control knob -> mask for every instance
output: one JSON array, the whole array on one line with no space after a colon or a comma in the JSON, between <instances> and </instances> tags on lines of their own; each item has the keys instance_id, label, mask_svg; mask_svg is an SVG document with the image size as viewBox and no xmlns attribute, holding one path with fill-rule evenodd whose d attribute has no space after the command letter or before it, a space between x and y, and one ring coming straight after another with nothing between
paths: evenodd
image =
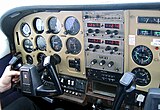
<instances>
[{"instance_id":1,"label":"control knob","mask_svg":"<svg viewBox=\"0 0 160 110\"><path fill-rule=\"evenodd\" d=\"M106 34L111 34L111 31L110 30L106 30L105 33Z\"/></svg>"},{"instance_id":2,"label":"control knob","mask_svg":"<svg viewBox=\"0 0 160 110\"><path fill-rule=\"evenodd\" d=\"M97 62L96 58L95 60L94 58L91 62L92 65L96 64Z\"/></svg>"},{"instance_id":3,"label":"control knob","mask_svg":"<svg viewBox=\"0 0 160 110\"><path fill-rule=\"evenodd\" d=\"M100 33L100 31L101 30L97 29L95 31L96 34Z\"/></svg>"},{"instance_id":4,"label":"control knob","mask_svg":"<svg viewBox=\"0 0 160 110\"><path fill-rule=\"evenodd\" d=\"M93 33L93 29L88 29L88 33Z\"/></svg>"},{"instance_id":5,"label":"control knob","mask_svg":"<svg viewBox=\"0 0 160 110\"><path fill-rule=\"evenodd\" d=\"M116 31L115 29L112 34L113 35L117 35L118 33L117 29Z\"/></svg>"},{"instance_id":6,"label":"control knob","mask_svg":"<svg viewBox=\"0 0 160 110\"><path fill-rule=\"evenodd\" d=\"M96 45L95 48L95 49L99 49L100 47L100 45Z\"/></svg>"},{"instance_id":7,"label":"control knob","mask_svg":"<svg viewBox=\"0 0 160 110\"><path fill-rule=\"evenodd\" d=\"M102 66L106 63L105 60L101 60L99 63L100 66Z\"/></svg>"},{"instance_id":8,"label":"control knob","mask_svg":"<svg viewBox=\"0 0 160 110\"><path fill-rule=\"evenodd\" d=\"M89 44L88 48L93 48L94 47L93 44Z\"/></svg>"},{"instance_id":9,"label":"control knob","mask_svg":"<svg viewBox=\"0 0 160 110\"><path fill-rule=\"evenodd\" d=\"M113 53L114 52L118 51L118 47L114 47L113 49Z\"/></svg>"},{"instance_id":10,"label":"control knob","mask_svg":"<svg viewBox=\"0 0 160 110\"><path fill-rule=\"evenodd\" d=\"M107 51L111 50L111 46L108 46L104 49Z\"/></svg>"},{"instance_id":11,"label":"control knob","mask_svg":"<svg viewBox=\"0 0 160 110\"><path fill-rule=\"evenodd\" d=\"M110 68L114 65L114 62L112 61L110 61L107 66Z\"/></svg>"}]
</instances>

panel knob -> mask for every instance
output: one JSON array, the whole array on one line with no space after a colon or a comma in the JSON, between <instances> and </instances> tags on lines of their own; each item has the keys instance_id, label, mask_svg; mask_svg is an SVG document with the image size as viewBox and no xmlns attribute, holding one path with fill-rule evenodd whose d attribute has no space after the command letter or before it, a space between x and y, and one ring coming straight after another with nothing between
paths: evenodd
<instances>
[{"instance_id":1,"label":"panel knob","mask_svg":"<svg viewBox=\"0 0 160 110\"><path fill-rule=\"evenodd\" d=\"M96 64L97 62L96 58L95 60L94 58L91 62L92 65Z\"/></svg>"},{"instance_id":2,"label":"panel knob","mask_svg":"<svg viewBox=\"0 0 160 110\"><path fill-rule=\"evenodd\" d=\"M110 68L114 65L114 62L112 61L110 61L107 66Z\"/></svg>"},{"instance_id":3,"label":"panel knob","mask_svg":"<svg viewBox=\"0 0 160 110\"><path fill-rule=\"evenodd\" d=\"M105 60L101 60L99 64L101 66L102 66L107 62Z\"/></svg>"},{"instance_id":4,"label":"panel knob","mask_svg":"<svg viewBox=\"0 0 160 110\"><path fill-rule=\"evenodd\" d=\"M111 50L111 46L108 46L104 49L107 51Z\"/></svg>"}]
</instances>

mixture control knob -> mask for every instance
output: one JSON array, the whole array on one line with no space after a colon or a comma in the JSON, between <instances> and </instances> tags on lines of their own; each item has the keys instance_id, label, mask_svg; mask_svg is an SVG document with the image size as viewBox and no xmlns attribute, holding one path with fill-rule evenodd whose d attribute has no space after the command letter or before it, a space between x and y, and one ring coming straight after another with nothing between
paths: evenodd
<instances>
[{"instance_id":1,"label":"mixture control knob","mask_svg":"<svg viewBox=\"0 0 160 110\"><path fill-rule=\"evenodd\" d=\"M88 29L88 33L93 33L93 29Z\"/></svg>"},{"instance_id":2,"label":"mixture control knob","mask_svg":"<svg viewBox=\"0 0 160 110\"><path fill-rule=\"evenodd\" d=\"M113 49L113 53L114 52L118 51L118 47L114 47Z\"/></svg>"},{"instance_id":3,"label":"mixture control knob","mask_svg":"<svg viewBox=\"0 0 160 110\"><path fill-rule=\"evenodd\" d=\"M91 62L92 65L96 64L97 62L96 58L95 60L94 58Z\"/></svg>"},{"instance_id":4,"label":"mixture control knob","mask_svg":"<svg viewBox=\"0 0 160 110\"><path fill-rule=\"evenodd\" d=\"M107 46L105 49L106 51L111 50L111 46Z\"/></svg>"},{"instance_id":5,"label":"mixture control knob","mask_svg":"<svg viewBox=\"0 0 160 110\"><path fill-rule=\"evenodd\" d=\"M99 63L100 66L102 66L107 62L105 60L101 60Z\"/></svg>"},{"instance_id":6,"label":"mixture control knob","mask_svg":"<svg viewBox=\"0 0 160 110\"><path fill-rule=\"evenodd\" d=\"M96 34L100 33L100 31L101 30L97 29L95 31Z\"/></svg>"},{"instance_id":7,"label":"mixture control knob","mask_svg":"<svg viewBox=\"0 0 160 110\"><path fill-rule=\"evenodd\" d=\"M110 61L107 66L110 68L111 67L115 64L114 63L113 61Z\"/></svg>"},{"instance_id":8,"label":"mixture control knob","mask_svg":"<svg viewBox=\"0 0 160 110\"><path fill-rule=\"evenodd\" d=\"M110 30L106 30L105 33L106 34L111 34L111 31Z\"/></svg>"},{"instance_id":9,"label":"mixture control knob","mask_svg":"<svg viewBox=\"0 0 160 110\"><path fill-rule=\"evenodd\" d=\"M100 47L100 45L96 45L95 48L95 49L99 49Z\"/></svg>"},{"instance_id":10,"label":"mixture control knob","mask_svg":"<svg viewBox=\"0 0 160 110\"><path fill-rule=\"evenodd\" d=\"M88 48L93 48L94 47L93 44L89 44Z\"/></svg>"},{"instance_id":11,"label":"mixture control knob","mask_svg":"<svg viewBox=\"0 0 160 110\"><path fill-rule=\"evenodd\" d=\"M112 34L115 35L119 34L118 33L117 29L116 31L115 29Z\"/></svg>"}]
</instances>

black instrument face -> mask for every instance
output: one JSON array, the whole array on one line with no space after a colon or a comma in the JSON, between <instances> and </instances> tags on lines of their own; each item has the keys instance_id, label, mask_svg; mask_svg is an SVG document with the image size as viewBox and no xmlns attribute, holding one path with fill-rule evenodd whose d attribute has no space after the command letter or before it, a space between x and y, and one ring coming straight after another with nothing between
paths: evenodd
<instances>
[{"instance_id":1,"label":"black instrument face","mask_svg":"<svg viewBox=\"0 0 160 110\"><path fill-rule=\"evenodd\" d=\"M135 63L142 66L145 66L151 63L153 58L153 55L151 50L147 47L143 45L138 45L140 46L137 46L133 49L132 54L132 58Z\"/></svg>"},{"instance_id":2,"label":"black instrument face","mask_svg":"<svg viewBox=\"0 0 160 110\"><path fill-rule=\"evenodd\" d=\"M32 56L28 55L27 54L26 59L27 63L29 64L33 64L33 60Z\"/></svg>"},{"instance_id":3,"label":"black instrument face","mask_svg":"<svg viewBox=\"0 0 160 110\"><path fill-rule=\"evenodd\" d=\"M29 25L26 23L22 23L20 28L21 32L24 37L29 37L31 33L31 29Z\"/></svg>"},{"instance_id":4,"label":"black instrument face","mask_svg":"<svg viewBox=\"0 0 160 110\"><path fill-rule=\"evenodd\" d=\"M79 40L76 38L72 37L68 39L66 43L67 49L67 53L76 54L78 54L81 50L81 44Z\"/></svg>"},{"instance_id":5,"label":"black instrument face","mask_svg":"<svg viewBox=\"0 0 160 110\"><path fill-rule=\"evenodd\" d=\"M36 32L36 33L40 34L43 33L44 29L44 25L43 21L39 18L35 18L33 21L33 26Z\"/></svg>"},{"instance_id":6,"label":"black instrument face","mask_svg":"<svg viewBox=\"0 0 160 110\"><path fill-rule=\"evenodd\" d=\"M54 36L51 37L50 42L52 49L57 52L61 50L62 46L62 42L59 36L54 35Z\"/></svg>"},{"instance_id":7,"label":"black instrument face","mask_svg":"<svg viewBox=\"0 0 160 110\"><path fill-rule=\"evenodd\" d=\"M23 41L23 47L26 52L30 53L34 50L33 45L31 41L32 40L26 39Z\"/></svg>"},{"instance_id":8,"label":"black instrument face","mask_svg":"<svg viewBox=\"0 0 160 110\"><path fill-rule=\"evenodd\" d=\"M38 53L37 57L37 61L40 63L41 63L45 60L43 59L47 56L43 53Z\"/></svg>"},{"instance_id":9,"label":"black instrument face","mask_svg":"<svg viewBox=\"0 0 160 110\"><path fill-rule=\"evenodd\" d=\"M59 20L55 17L51 17L48 22L49 33L50 32L51 32L55 34L59 33L61 30L61 24Z\"/></svg>"},{"instance_id":10,"label":"black instrument face","mask_svg":"<svg viewBox=\"0 0 160 110\"><path fill-rule=\"evenodd\" d=\"M75 17L71 16L69 17L65 20L65 24L64 25L66 30L66 34L75 35L79 32L80 28L80 26L79 22Z\"/></svg>"},{"instance_id":11,"label":"black instrument face","mask_svg":"<svg viewBox=\"0 0 160 110\"><path fill-rule=\"evenodd\" d=\"M36 41L37 49L41 50L42 51L46 50L46 43L45 38L39 35L38 37L37 35Z\"/></svg>"},{"instance_id":12,"label":"black instrument face","mask_svg":"<svg viewBox=\"0 0 160 110\"><path fill-rule=\"evenodd\" d=\"M151 75L150 74L146 69L138 67L139 68L134 68L132 71L132 73L134 73L136 77L136 84L140 86L144 86L148 85L151 81Z\"/></svg>"}]
</instances>

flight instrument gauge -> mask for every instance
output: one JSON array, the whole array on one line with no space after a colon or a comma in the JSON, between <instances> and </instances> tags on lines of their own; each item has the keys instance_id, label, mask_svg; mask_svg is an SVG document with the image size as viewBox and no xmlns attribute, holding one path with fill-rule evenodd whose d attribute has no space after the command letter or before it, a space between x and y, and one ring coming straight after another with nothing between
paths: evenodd
<instances>
[{"instance_id":1,"label":"flight instrument gauge","mask_svg":"<svg viewBox=\"0 0 160 110\"><path fill-rule=\"evenodd\" d=\"M140 67L136 67L138 68L134 68L132 71L132 73L134 73L136 77L135 82L136 80L136 84L140 86L144 86L148 85L151 81L151 76L149 72L145 69Z\"/></svg>"},{"instance_id":2,"label":"flight instrument gauge","mask_svg":"<svg viewBox=\"0 0 160 110\"><path fill-rule=\"evenodd\" d=\"M44 60L46 56L44 53L38 53L37 58L38 63L42 63Z\"/></svg>"},{"instance_id":3,"label":"flight instrument gauge","mask_svg":"<svg viewBox=\"0 0 160 110\"><path fill-rule=\"evenodd\" d=\"M64 25L66 30L65 34L75 35L79 32L80 28L80 26L79 22L75 17L71 16L69 17L65 20L65 24Z\"/></svg>"},{"instance_id":4,"label":"flight instrument gauge","mask_svg":"<svg viewBox=\"0 0 160 110\"><path fill-rule=\"evenodd\" d=\"M50 42L52 49L57 52L61 50L62 46L62 42L60 38L57 36L55 35L51 37Z\"/></svg>"},{"instance_id":5,"label":"flight instrument gauge","mask_svg":"<svg viewBox=\"0 0 160 110\"><path fill-rule=\"evenodd\" d=\"M45 38L39 35L38 37L37 35L36 41L37 49L41 50L42 51L46 50L46 43Z\"/></svg>"},{"instance_id":6,"label":"flight instrument gauge","mask_svg":"<svg viewBox=\"0 0 160 110\"><path fill-rule=\"evenodd\" d=\"M72 37L68 39L66 43L67 49L67 53L76 54L78 54L81 50L81 44L79 40L76 38Z\"/></svg>"},{"instance_id":7,"label":"flight instrument gauge","mask_svg":"<svg viewBox=\"0 0 160 110\"><path fill-rule=\"evenodd\" d=\"M34 50L33 45L31 41L32 40L26 39L23 41L23 47L26 52L30 53Z\"/></svg>"},{"instance_id":8,"label":"flight instrument gauge","mask_svg":"<svg viewBox=\"0 0 160 110\"><path fill-rule=\"evenodd\" d=\"M33 64L33 60L32 56L28 55L27 54L26 59L27 63L29 64Z\"/></svg>"},{"instance_id":9,"label":"flight instrument gauge","mask_svg":"<svg viewBox=\"0 0 160 110\"><path fill-rule=\"evenodd\" d=\"M23 36L28 37L30 36L31 32L30 26L26 23L22 23L20 27L20 30Z\"/></svg>"},{"instance_id":10,"label":"flight instrument gauge","mask_svg":"<svg viewBox=\"0 0 160 110\"><path fill-rule=\"evenodd\" d=\"M39 18L35 18L33 21L33 26L36 32L36 33L40 34L43 33L44 29L44 25L43 21Z\"/></svg>"},{"instance_id":11,"label":"flight instrument gauge","mask_svg":"<svg viewBox=\"0 0 160 110\"><path fill-rule=\"evenodd\" d=\"M49 31L47 32L56 34L59 33L61 30L61 24L59 20L55 17L51 17L48 22L48 25Z\"/></svg>"},{"instance_id":12,"label":"flight instrument gauge","mask_svg":"<svg viewBox=\"0 0 160 110\"><path fill-rule=\"evenodd\" d=\"M145 66L151 63L153 58L153 55L151 50L147 47L143 45L138 45L140 46L137 46L133 49L132 54L132 58L135 63L142 66Z\"/></svg>"}]
</instances>

